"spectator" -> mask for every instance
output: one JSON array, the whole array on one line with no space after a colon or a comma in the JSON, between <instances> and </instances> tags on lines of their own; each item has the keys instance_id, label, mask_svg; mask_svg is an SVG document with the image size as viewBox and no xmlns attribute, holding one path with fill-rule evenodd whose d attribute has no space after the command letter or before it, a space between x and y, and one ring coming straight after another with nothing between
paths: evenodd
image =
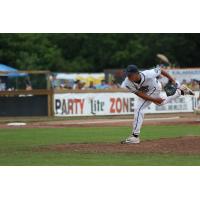
<instances>
[{"instance_id":1,"label":"spectator","mask_svg":"<svg viewBox=\"0 0 200 200\"><path fill-rule=\"evenodd\" d=\"M0 77L0 91L5 91L6 89L6 85L2 80Z\"/></svg>"},{"instance_id":2,"label":"spectator","mask_svg":"<svg viewBox=\"0 0 200 200\"><path fill-rule=\"evenodd\" d=\"M8 87L8 91L15 91L15 88L13 87L9 88Z\"/></svg>"},{"instance_id":3,"label":"spectator","mask_svg":"<svg viewBox=\"0 0 200 200\"><path fill-rule=\"evenodd\" d=\"M65 89L65 87L64 83L61 83L60 86L59 90L60 89L62 89L60 90Z\"/></svg>"},{"instance_id":4,"label":"spectator","mask_svg":"<svg viewBox=\"0 0 200 200\"><path fill-rule=\"evenodd\" d=\"M95 85L94 87L94 82L92 81L90 81L88 88L89 89L96 89Z\"/></svg>"},{"instance_id":5,"label":"spectator","mask_svg":"<svg viewBox=\"0 0 200 200\"><path fill-rule=\"evenodd\" d=\"M198 90L199 88L199 80L193 79L192 79L188 81L184 80L183 79L182 84L188 85L186 86L193 90Z\"/></svg>"},{"instance_id":6,"label":"spectator","mask_svg":"<svg viewBox=\"0 0 200 200\"><path fill-rule=\"evenodd\" d=\"M81 80L79 80L75 81L75 84L73 85L73 89L80 90L84 90L85 88L85 83L80 81Z\"/></svg>"},{"instance_id":7,"label":"spectator","mask_svg":"<svg viewBox=\"0 0 200 200\"><path fill-rule=\"evenodd\" d=\"M186 86L187 82L184 78L181 84L185 84Z\"/></svg>"},{"instance_id":8,"label":"spectator","mask_svg":"<svg viewBox=\"0 0 200 200\"><path fill-rule=\"evenodd\" d=\"M82 82L81 85L80 89L83 90L85 90L87 88L85 87L86 83L84 82Z\"/></svg>"},{"instance_id":9,"label":"spectator","mask_svg":"<svg viewBox=\"0 0 200 200\"><path fill-rule=\"evenodd\" d=\"M109 85L110 85L111 88L114 89L120 88L120 85L117 84L115 80L112 80Z\"/></svg>"},{"instance_id":10,"label":"spectator","mask_svg":"<svg viewBox=\"0 0 200 200\"><path fill-rule=\"evenodd\" d=\"M105 80L102 80L101 83L102 84L96 85L96 89L109 89L110 87L106 82Z\"/></svg>"},{"instance_id":11,"label":"spectator","mask_svg":"<svg viewBox=\"0 0 200 200\"><path fill-rule=\"evenodd\" d=\"M80 81L81 80L77 80L74 82L73 89L79 89Z\"/></svg>"},{"instance_id":12,"label":"spectator","mask_svg":"<svg viewBox=\"0 0 200 200\"><path fill-rule=\"evenodd\" d=\"M25 81L25 89L29 91L32 90L32 86L29 78L26 78Z\"/></svg>"},{"instance_id":13,"label":"spectator","mask_svg":"<svg viewBox=\"0 0 200 200\"><path fill-rule=\"evenodd\" d=\"M32 90L32 86L28 84L26 86L26 90L28 91Z\"/></svg>"},{"instance_id":14,"label":"spectator","mask_svg":"<svg viewBox=\"0 0 200 200\"><path fill-rule=\"evenodd\" d=\"M197 79L197 82L194 78L191 83L191 89L194 90L199 90L199 81Z\"/></svg>"},{"instance_id":15,"label":"spectator","mask_svg":"<svg viewBox=\"0 0 200 200\"><path fill-rule=\"evenodd\" d=\"M54 90L57 86L56 83L56 76L53 75L49 77L51 82L51 86Z\"/></svg>"}]
</instances>

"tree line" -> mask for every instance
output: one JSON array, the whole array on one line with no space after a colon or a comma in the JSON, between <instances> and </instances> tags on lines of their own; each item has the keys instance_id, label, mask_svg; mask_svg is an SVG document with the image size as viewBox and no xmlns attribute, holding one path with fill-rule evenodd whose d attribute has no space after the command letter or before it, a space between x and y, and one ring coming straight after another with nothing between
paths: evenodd
<instances>
[{"instance_id":1,"label":"tree line","mask_svg":"<svg viewBox=\"0 0 200 200\"><path fill-rule=\"evenodd\" d=\"M69 34L65 33L59 34L34 33L28 34L22 33L10 34L0 34L0 63L6 64L21 70L49 70L57 72L100 72L106 69L112 69L123 68L130 64L135 64L143 68L151 67L157 64L156 54L161 53L166 55L174 65L182 67L190 66L195 67L200 66L200 34L182 34L178 33L174 34L138 34L114 34L91 34L87 33L79 34Z\"/></svg>"}]
</instances>

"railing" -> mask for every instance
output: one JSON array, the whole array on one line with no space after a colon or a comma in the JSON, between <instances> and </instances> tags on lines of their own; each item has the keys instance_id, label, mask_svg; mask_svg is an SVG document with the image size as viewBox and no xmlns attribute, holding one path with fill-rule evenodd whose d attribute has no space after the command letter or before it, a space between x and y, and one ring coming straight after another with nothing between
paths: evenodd
<instances>
[{"instance_id":1,"label":"railing","mask_svg":"<svg viewBox=\"0 0 200 200\"><path fill-rule=\"evenodd\" d=\"M118 92L128 92L127 89L119 88L117 89L94 89L78 90L72 90L66 89L56 90L58 89L53 90L53 93L61 94L64 93L103 93Z\"/></svg>"}]
</instances>

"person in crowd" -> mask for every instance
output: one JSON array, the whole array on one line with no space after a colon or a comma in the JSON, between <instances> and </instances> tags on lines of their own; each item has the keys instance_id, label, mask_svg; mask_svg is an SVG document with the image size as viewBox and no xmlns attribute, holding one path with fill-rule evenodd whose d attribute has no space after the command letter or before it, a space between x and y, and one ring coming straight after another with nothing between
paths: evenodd
<instances>
[{"instance_id":1,"label":"person in crowd","mask_svg":"<svg viewBox=\"0 0 200 200\"><path fill-rule=\"evenodd\" d=\"M62 82L59 86L60 91L61 90L64 89L64 84Z\"/></svg>"},{"instance_id":2,"label":"person in crowd","mask_svg":"<svg viewBox=\"0 0 200 200\"><path fill-rule=\"evenodd\" d=\"M27 77L25 80L25 90L29 90L28 91L32 90L32 87L30 79Z\"/></svg>"},{"instance_id":3,"label":"person in crowd","mask_svg":"<svg viewBox=\"0 0 200 200\"><path fill-rule=\"evenodd\" d=\"M2 80L0 77L0 91L5 91L6 89L6 85Z\"/></svg>"},{"instance_id":4,"label":"person in crowd","mask_svg":"<svg viewBox=\"0 0 200 200\"><path fill-rule=\"evenodd\" d=\"M181 84L185 84L186 86L187 82L184 78Z\"/></svg>"},{"instance_id":5,"label":"person in crowd","mask_svg":"<svg viewBox=\"0 0 200 200\"><path fill-rule=\"evenodd\" d=\"M114 89L120 88L120 84L119 86L115 80L112 80L109 85L110 85L111 88Z\"/></svg>"},{"instance_id":6,"label":"person in crowd","mask_svg":"<svg viewBox=\"0 0 200 200\"><path fill-rule=\"evenodd\" d=\"M14 87L10 87L6 90L11 91L15 91L15 88Z\"/></svg>"},{"instance_id":7,"label":"person in crowd","mask_svg":"<svg viewBox=\"0 0 200 200\"><path fill-rule=\"evenodd\" d=\"M186 81L185 78L182 82L182 84L188 85L186 86L193 90L198 90L199 88L199 81L195 79L193 79Z\"/></svg>"},{"instance_id":8,"label":"person in crowd","mask_svg":"<svg viewBox=\"0 0 200 200\"><path fill-rule=\"evenodd\" d=\"M91 81L89 83L88 89L96 89L96 86L95 88L94 83L95 82Z\"/></svg>"},{"instance_id":9,"label":"person in crowd","mask_svg":"<svg viewBox=\"0 0 200 200\"><path fill-rule=\"evenodd\" d=\"M28 91L32 90L32 86L29 84L26 85L26 90Z\"/></svg>"},{"instance_id":10,"label":"person in crowd","mask_svg":"<svg viewBox=\"0 0 200 200\"><path fill-rule=\"evenodd\" d=\"M74 90L79 89L80 85L80 80L76 80L74 83L73 88Z\"/></svg>"},{"instance_id":11,"label":"person in crowd","mask_svg":"<svg viewBox=\"0 0 200 200\"><path fill-rule=\"evenodd\" d=\"M73 84L73 89L78 90L84 90L85 88L85 84L87 83L83 82L79 81L81 80L76 80L74 86Z\"/></svg>"},{"instance_id":12,"label":"person in crowd","mask_svg":"<svg viewBox=\"0 0 200 200\"><path fill-rule=\"evenodd\" d=\"M199 85L198 81L197 81L194 79L192 79L191 82L191 89L194 90L198 90L199 89Z\"/></svg>"},{"instance_id":13,"label":"person in crowd","mask_svg":"<svg viewBox=\"0 0 200 200\"><path fill-rule=\"evenodd\" d=\"M57 87L56 82L56 76L52 76L54 75L50 76L51 85L52 89L55 89Z\"/></svg>"},{"instance_id":14,"label":"person in crowd","mask_svg":"<svg viewBox=\"0 0 200 200\"><path fill-rule=\"evenodd\" d=\"M107 89L111 88L109 84L107 84L105 80L102 80L101 83L102 84L96 85L96 89Z\"/></svg>"}]
</instances>

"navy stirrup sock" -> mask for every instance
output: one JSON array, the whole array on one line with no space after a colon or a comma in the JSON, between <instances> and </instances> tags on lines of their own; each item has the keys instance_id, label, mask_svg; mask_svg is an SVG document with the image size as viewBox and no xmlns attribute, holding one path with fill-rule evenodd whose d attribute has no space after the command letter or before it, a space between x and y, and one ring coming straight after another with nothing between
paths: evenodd
<instances>
[{"instance_id":1,"label":"navy stirrup sock","mask_svg":"<svg viewBox=\"0 0 200 200\"><path fill-rule=\"evenodd\" d=\"M137 138L139 135L137 135L133 133L132 135Z\"/></svg>"}]
</instances>

